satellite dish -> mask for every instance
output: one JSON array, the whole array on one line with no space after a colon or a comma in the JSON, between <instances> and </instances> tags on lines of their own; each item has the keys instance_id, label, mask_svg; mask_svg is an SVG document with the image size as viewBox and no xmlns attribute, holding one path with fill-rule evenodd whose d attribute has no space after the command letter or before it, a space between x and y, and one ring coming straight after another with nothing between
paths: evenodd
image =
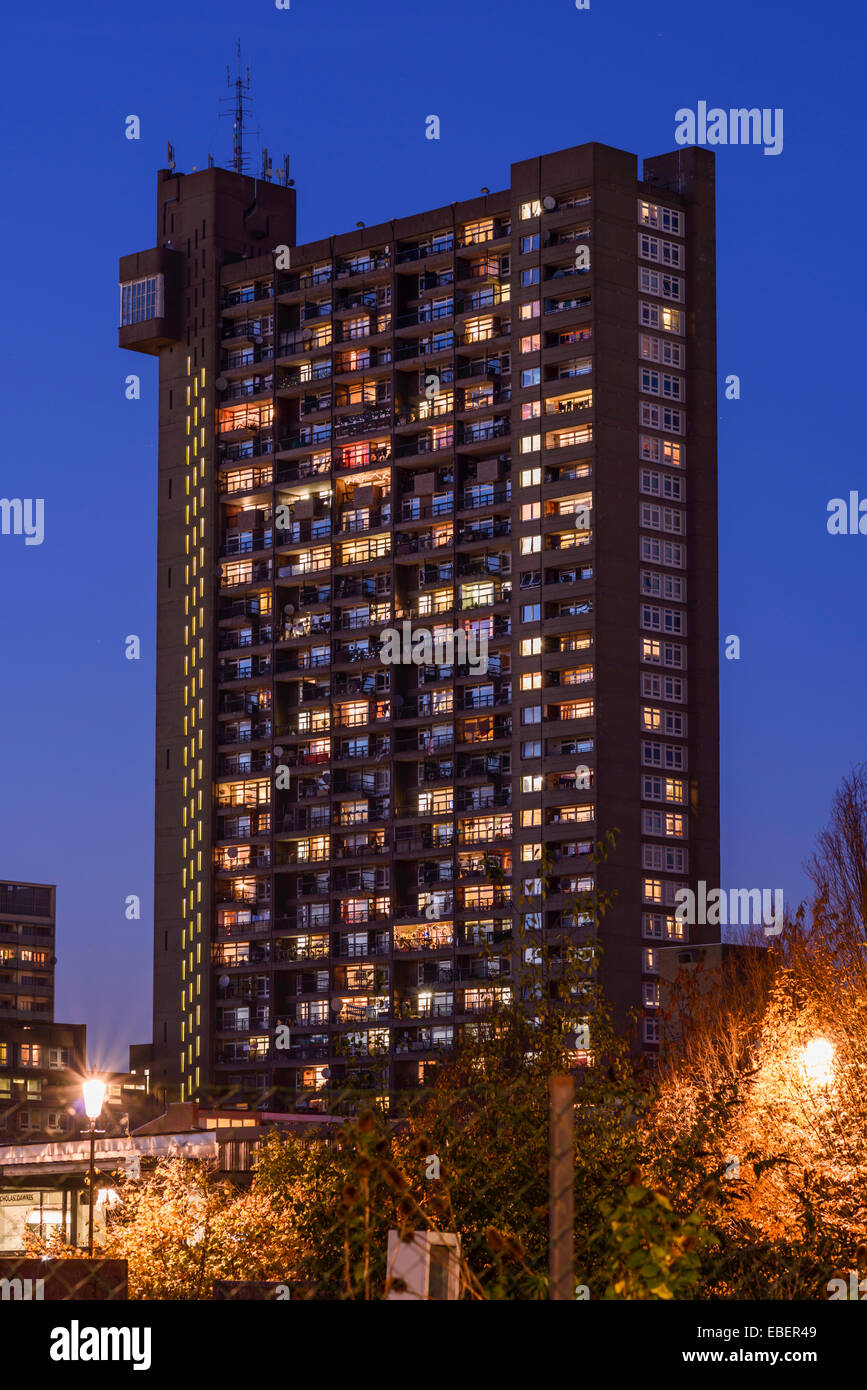
<instances>
[{"instance_id":1,"label":"satellite dish","mask_svg":"<svg viewBox=\"0 0 867 1390\"><path fill-rule=\"evenodd\" d=\"M226 389L229 381L224 376L220 376L216 379L215 384L216 388L221 391Z\"/></svg>"},{"instance_id":2,"label":"satellite dish","mask_svg":"<svg viewBox=\"0 0 867 1390\"><path fill-rule=\"evenodd\" d=\"M218 979L218 984L221 989L227 989L231 981L228 975L222 974Z\"/></svg>"},{"instance_id":3,"label":"satellite dish","mask_svg":"<svg viewBox=\"0 0 867 1390\"><path fill-rule=\"evenodd\" d=\"M264 341L263 336L259 335L254 338L254 342L258 345L262 345Z\"/></svg>"},{"instance_id":4,"label":"satellite dish","mask_svg":"<svg viewBox=\"0 0 867 1390\"><path fill-rule=\"evenodd\" d=\"M553 196L549 195L544 198L542 203L543 207L546 211L553 211L556 207L556 200Z\"/></svg>"},{"instance_id":5,"label":"satellite dish","mask_svg":"<svg viewBox=\"0 0 867 1390\"><path fill-rule=\"evenodd\" d=\"M227 857L233 861L237 859L238 855L238 850L234 847L230 847L227 851Z\"/></svg>"},{"instance_id":6,"label":"satellite dish","mask_svg":"<svg viewBox=\"0 0 867 1390\"><path fill-rule=\"evenodd\" d=\"M278 758L282 757L284 751L283 747L279 746L275 746L273 751Z\"/></svg>"},{"instance_id":7,"label":"satellite dish","mask_svg":"<svg viewBox=\"0 0 867 1390\"><path fill-rule=\"evenodd\" d=\"M325 1080L329 1079L331 1074L329 1066L324 1066L321 1070L321 1075Z\"/></svg>"},{"instance_id":8,"label":"satellite dish","mask_svg":"<svg viewBox=\"0 0 867 1390\"><path fill-rule=\"evenodd\" d=\"M291 603L287 603L284 607L284 613L290 616L294 614L295 610L295 606Z\"/></svg>"}]
</instances>

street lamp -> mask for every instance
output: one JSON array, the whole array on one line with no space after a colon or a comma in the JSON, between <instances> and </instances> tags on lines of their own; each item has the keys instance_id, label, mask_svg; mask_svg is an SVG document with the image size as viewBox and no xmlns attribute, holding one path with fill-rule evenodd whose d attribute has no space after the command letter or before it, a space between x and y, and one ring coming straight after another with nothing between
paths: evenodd
<instances>
[{"instance_id":1,"label":"street lamp","mask_svg":"<svg viewBox=\"0 0 867 1390\"><path fill-rule=\"evenodd\" d=\"M89 1164L89 1226L88 1249L89 1257L93 1258L94 1238L94 1210L96 1121L101 1114L107 1085L99 1079L91 1077L82 1084L85 1112L91 1123L89 1134L90 1143Z\"/></svg>"},{"instance_id":2,"label":"street lamp","mask_svg":"<svg viewBox=\"0 0 867 1390\"><path fill-rule=\"evenodd\" d=\"M808 1080L816 1086L824 1087L829 1086L833 1078L835 1050L834 1044L821 1036L808 1041L803 1050L802 1063Z\"/></svg>"}]
</instances>

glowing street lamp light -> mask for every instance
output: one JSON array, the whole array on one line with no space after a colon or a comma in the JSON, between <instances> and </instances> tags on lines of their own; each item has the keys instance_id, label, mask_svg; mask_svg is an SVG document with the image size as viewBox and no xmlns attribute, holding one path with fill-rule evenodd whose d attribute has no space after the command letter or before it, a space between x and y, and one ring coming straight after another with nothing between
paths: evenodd
<instances>
[{"instance_id":1,"label":"glowing street lamp light","mask_svg":"<svg viewBox=\"0 0 867 1390\"><path fill-rule=\"evenodd\" d=\"M102 1111L106 1089L105 1083L97 1078L90 1078L84 1082L82 1088L83 1092L85 1113L93 1123L98 1119Z\"/></svg>"},{"instance_id":2,"label":"glowing street lamp light","mask_svg":"<svg viewBox=\"0 0 867 1390\"><path fill-rule=\"evenodd\" d=\"M803 1049L802 1062L805 1073L809 1081L817 1087L826 1087L833 1081L835 1049L834 1044L824 1038L819 1037L810 1040Z\"/></svg>"},{"instance_id":3,"label":"glowing street lamp light","mask_svg":"<svg viewBox=\"0 0 867 1390\"><path fill-rule=\"evenodd\" d=\"M88 1245L89 1257L93 1258L94 1240L94 1211L96 1122L102 1111L106 1090L106 1084L98 1078L92 1077L83 1082L82 1088L85 1112L91 1124L89 1135L90 1144L89 1163L89 1206Z\"/></svg>"}]
</instances>

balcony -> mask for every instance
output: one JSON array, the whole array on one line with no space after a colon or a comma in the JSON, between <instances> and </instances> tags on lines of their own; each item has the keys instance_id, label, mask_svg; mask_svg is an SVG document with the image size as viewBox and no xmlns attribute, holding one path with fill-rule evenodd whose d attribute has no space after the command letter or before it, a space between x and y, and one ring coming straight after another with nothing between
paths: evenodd
<instances>
[{"instance_id":1,"label":"balcony","mask_svg":"<svg viewBox=\"0 0 867 1390\"><path fill-rule=\"evenodd\" d=\"M322 458L311 458L298 460L292 463L282 465L277 471L275 480L278 484L294 483L313 477L326 477L330 474L332 461L330 451Z\"/></svg>"},{"instance_id":2,"label":"balcony","mask_svg":"<svg viewBox=\"0 0 867 1390\"><path fill-rule=\"evenodd\" d=\"M401 265L409 263L432 256L450 254L454 248L454 237L450 234L444 235L400 251L396 254L396 264Z\"/></svg>"},{"instance_id":3,"label":"balcony","mask_svg":"<svg viewBox=\"0 0 867 1390\"><path fill-rule=\"evenodd\" d=\"M273 433L269 430L256 432L248 439L229 444L219 443L219 463L221 467L231 463L273 453L274 447Z\"/></svg>"},{"instance_id":4,"label":"balcony","mask_svg":"<svg viewBox=\"0 0 867 1390\"><path fill-rule=\"evenodd\" d=\"M449 1033L446 1038L432 1038L430 1029L420 1029L417 1033L400 1037L396 1043L394 1049L396 1054L417 1053L442 1053L449 1050L453 1047L453 1030L449 1028L440 1031Z\"/></svg>"},{"instance_id":5,"label":"balcony","mask_svg":"<svg viewBox=\"0 0 867 1390\"><path fill-rule=\"evenodd\" d=\"M450 300L447 304L437 305L426 303L421 305L417 310L398 316L395 321L396 329L411 327L420 324L426 324L452 318L455 312L454 301Z\"/></svg>"},{"instance_id":6,"label":"balcony","mask_svg":"<svg viewBox=\"0 0 867 1390\"><path fill-rule=\"evenodd\" d=\"M270 721L260 721L247 728L232 729L227 727L219 731L218 742L227 746L261 740L265 740L271 737L272 726Z\"/></svg>"},{"instance_id":7,"label":"balcony","mask_svg":"<svg viewBox=\"0 0 867 1390\"><path fill-rule=\"evenodd\" d=\"M401 509L399 521L406 522L425 520L430 518L450 516L454 509L453 493L433 495L432 500L425 500L421 497L406 497L401 500Z\"/></svg>"},{"instance_id":8,"label":"balcony","mask_svg":"<svg viewBox=\"0 0 867 1390\"><path fill-rule=\"evenodd\" d=\"M509 403L511 399L511 388L504 388L498 389L478 387L479 388L464 388L462 404L458 406L459 411L467 412L483 409L492 409Z\"/></svg>"},{"instance_id":9,"label":"balcony","mask_svg":"<svg viewBox=\"0 0 867 1390\"><path fill-rule=\"evenodd\" d=\"M397 446L394 452L396 458L403 458L434 453L444 450L452 450L454 446L454 430L448 429L437 435L431 436L422 434Z\"/></svg>"},{"instance_id":10,"label":"balcony","mask_svg":"<svg viewBox=\"0 0 867 1390\"><path fill-rule=\"evenodd\" d=\"M221 355L221 371L234 370L245 367L254 366L260 363L273 361L274 351L272 345L258 345L254 347L232 350Z\"/></svg>"},{"instance_id":11,"label":"balcony","mask_svg":"<svg viewBox=\"0 0 867 1390\"><path fill-rule=\"evenodd\" d=\"M230 532L225 535L219 553L221 558L239 556L269 549L272 545L273 533L270 527L258 530L241 532Z\"/></svg>"},{"instance_id":12,"label":"balcony","mask_svg":"<svg viewBox=\"0 0 867 1390\"><path fill-rule=\"evenodd\" d=\"M249 630L233 629L225 629L219 632L218 647L220 651L246 648L268 644L273 640L273 628L269 625L264 626L255 626Z\"/></svg>"},{"instance_id":13,"label":"balcony","mask_svg":"<svg viewBox=\"0 0 867 1390\"><path fill-rule=\"evenodd\" d=\"M452 927L439 927L433 924L429 927L424 927L414 930L403 929L395 933L394 948L396 953L420 952L425 953L438 951L452 947L454 940Z\"/></svg>"},{"instance_id":14,"label":"balcony","mask_svg":"<svg viewBox=\"0 0 867 1390\"><path fill-rule=\"evenodd\" d=\"M224 323L220 330L221 341L228 341L241 339L257 345L265 336L270 336L273 332L273 317L250 320L240 320Z\"/></svg>"},{"instance_id":15,"label":"balcony","mask_svg":"<svg viewBox=\"0 0 867 1390\"><path fill-rule=\"evenodd\" d=\"M221 393L220 404L265 394L271 395L273 387L273 375L252 381L240 381L232 383Z\"/></svg>"},{"instance_id":16,"label":"balcony","mask_svg":"<svg viewBox=\"0 0 867 1390\"><path fill-rule=\"evenodd\" d=\"M453 348L454 335L451 330L446 330L433 339L420 339L408 342L396 348L394 355L396 361L406 361L419 357L433 356L439 354L451 353Z\"/></svg>"},{"instance_id":17,"label":"balcony","mask_svg":"<svg viewBox=\"0 0 867 1390\"><path fill-rule=\"evenodd\" d=\"M495 382L505 376L509 376L511 364L509 354L505 353L462 362L458 366L456 375L459 380L472 379L487 377L490 381Z\"/></svg>"},{"instance_id":18,"label":"balcony","mask_svg":"<svg viewBox=\"0 0 867 1390\"><path fill-rule=\"evenodd\" d=\"M388 309L391 305L391 293L390 286L386 285L352 294L340 294L335 302L334 309L334 314L342 314L365 310L375 311L381 309Z\"/></svg>"},{"instance_id":19,"label":"balcony","mask_svg":"<svg viewBox=\"0 0 867 1390\"><path fill-rule=\"evenodd\" d=\"M547 316L569 311L587 308L591 305L592 299L591 295L587 295L544 299L543 312Z\"/></svg>"},{"instance_id":20,"label":"balcony","mask_svg":"<svg viewBox=\"0 0 867 1390\"><path fill-rule=\"evenodd\" d=\"M314 272L303 272L293 275L278 274L277 295L289 294L321 285L330 283L332 277L331 266L321 268Z\"/></svg>"},{"instance_id":21,"label":"balcony","mask_svg":"<svg viewBox=\"0 0 867 1390\"><path fill-rule=\"evenodd\" d=\"M339 439L390 428L396 414L388 403L378 407L373 407L358 414L339 418L335 423L334 430L334 438Z\"/></svg>"},{"instance_id":22,"label":"balcony","mask_svg":"<svg viewBox=\"0 0 867 1390\"><path fill-rule=\"evenodd\" d=\"M461 432L461 437L458 442L459 447L485 442L489 440L506 436L510 434L510 421L508 417L504 416L491 421L481 422L477 424L465 424Z\"/></svg>"},{"instance_id":23,"label":"balcony","mask_svg":"<svg viewBox=\"0 0 867 1390\"><path fill-rule=\"evenodd\" d=\"M342 260L337 263L336 279L345 279L357 275L362 275L390 268L391 264L391 254L379 253L372 253L368 255L354 257L350 260Z\"/></svg>"},{"instance_id":24,"label":"balcony","mask_svg":"<svg viewBox=\"0 0 867 1390\"><path fill-rule=\"evenodd\" d=\"M464 490L461 503L462 510L477 510L510 503L511 499L511 482L507 482L495 485L480 484Z\"/></svg>"},{"instance_id":25,"label":"balcony","mask_svg":"<svg viewBox=\"0 0 867 1390\"><path fill-rule=\"evenodd\" d=\"M442 1018L451 1018L454 1014L454 999L450 996L444 1000L406 999L395 1001L395 1016L402 1020Z\"/></svg>"},{"instance_id":26,"label":"balcony","mask_svg":"<svg viewBox=\"0 0 867 1390\"><path fill-rule=\"evenodd\" d=\"M259 656L229 660L223 660L218 663L217 676L218 683L227 683L257 679L270 675L271 671L271 661L270 656Z\"/></svg>"},{"instance_id":27,"label":"balcony","mask_svg":"<svg viewBox=\"0 0 867 1390\"><path fill-rule=\"evenodd\" d=\"M456 244L458 249L474 248L490 241L503 239L511 236L511 223L508 219L496 218L489 220L492 225L471 229L465 229L459 232Z\"/></svg>"},{"instance_id":28,"label":"balcony","mask_svg":"<svg viewBox=\"0 0 867 1390\"><path fill-rule=\"evenodd\" d=\"M366 469L372 465L389 462L392 457L392 450L390 442L384 442L367 445L346 446L341 450L335 452L333 458L333 466L335 470Z\"/></svg>"},{"instance_id":29,"label":"balcony","mask_svg":"<svg viewBox=\"0 0 867 1390\"><path fill-rule=\"evenodd\" d=\"M270 561L259 561L241 565L234 569L224 568L220 578L220 587L222 591L240 587L254 583L271 583L271 566Z\"/></svg>"},{"instance_id":30,"label":"balcony","mask_svg":"<svg viewBox=\"0 0 867 1390\"><path fill-rule=\"evenodd\" d=\"M232 694L225 693L221 695L219 713L224 714L258 714L268 708L259 700L258 692L247 695L242 693Z\"/></svg>"},{"instance_id":31,"label":"balcony","mask_svg":"<svg viewBox=\"0 0 867 1390\"><path fill-rule=\"evenodd\" d=\"M332 374L332 367L330 361L313 363L299 368L282 369L277 375L277 391L292 389L299 386L306 386L313 382L330 379Z\"/></svg>"},{"instance_id":32,"label":"balcony","mask_svg":"<svg viewBox=\"0 0 867 1390\"><path fill-rule=\"evenodd\" d=\"M218 489L221 494L231 495L241 493L251 493L264 489L270 489L273 483L273 472L271 468L251 468L237 473L224 476L219 479Z\"/></svg>"},{"instance_id":33,"label":"balcony","mask_svg":"<svg viewBox=\"0 0 867 1390\"><path fill-rule=\"evenodd\" d=\"M245 304L273 298L273 284L269 282L264 284L246 285L235 290L227 291L220 300L220 310L241 304Z\"/></svg>"},{"instance_id":34,"label":"balcony","mask_svg":"<svg viewBox=\"0 0 867 1390\"><path fill-rule=\"evenodd\" d=\"M392 356L390 347L367 348L351 349L344 352L335 354L334 369L334 375L351 376L360 371L367 371L372 368L391 364Z\"/></svg>"}]
</instances>

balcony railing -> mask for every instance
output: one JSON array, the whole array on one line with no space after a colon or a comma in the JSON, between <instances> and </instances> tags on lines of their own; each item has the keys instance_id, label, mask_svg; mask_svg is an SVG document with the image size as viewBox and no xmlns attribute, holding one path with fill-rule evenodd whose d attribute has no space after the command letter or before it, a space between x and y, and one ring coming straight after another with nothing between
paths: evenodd
<instances>
[{"instance_id":1,"label":"balcony railing","mask_svg":"<svg viewBox=\"0 0 867 1390\"><path fill-rule=\"evenodd\" d=\"M230 494L256 491L272 485L273 481L273 472L271 468L246 470L242 473L234 475L230 474L219 478L219 491L223 494Z\"/></svg>"},{"instance_id":2,"label":"balcony railing","mask_svg":"<svg viewBox=\"0 0 867 1390\"><path fill-rule=\"evenodd\" d=\"M315 272L305 272L294 275L278 275L277 291L278 295L306 289L323 284L328 284L332 277L331 266L320 268Z\"/></svg>"},{"instance_id":3,"label":"balcony railing","mask_svg":"<svg viewBox=\"0 0 867 1390\"><path fill-rule=\"evenodd\" d=\"M495 219L492 227L472 230L465 229L459 232L457 239L457 247L462 248L480 245L492 240L500 239L511 235L511 223L505 220Z\"/></svg>"},{"instance_id":4,"label":"balcony railing","mask_svg":"<svg viewBox=\"0 0 867 1390\"><path fill-rule=\"evenodd\" d=\"M430 256L450 253L454 248L454 238L450 234L431 242L425 242L413 247L407 248L397 253L396 264L403 264Z\"/></svg>"},{"instance_id":5,"label":"balcony railing","mask_svg":"<svg viewBox=\"0 0 867 1390\"><path fill-rule=\"evenodd\" d=\"M229 444L219 444L219 461L221 466L233 462L273 453L274 447L273 435L269 432L259 432L248 439Z\"/></svg>"},{"instance_id":6,"label":"balcony railing","mask_svg":"<svg viewBox=\"0 0 867 1390\"><path fill-rule=\"evenodd\" d=\"M259 379L254 382L243 381L230 383L222 393L220 399L222 403L263 394L271 394L273 387L273 375Z\"/></svg>"},{"instance_id":7,"label":"balcony railing","mask_svg":"<svg viewBox=\"0 0 867 1390\"><path fill-rule=\"evenodd\" d=\"M248 303L273 298L273 286L269 281L268 283L242 287L236 290L227 291L221 300L220 309L244 303Z\"/></svg>"}]
</instances>

